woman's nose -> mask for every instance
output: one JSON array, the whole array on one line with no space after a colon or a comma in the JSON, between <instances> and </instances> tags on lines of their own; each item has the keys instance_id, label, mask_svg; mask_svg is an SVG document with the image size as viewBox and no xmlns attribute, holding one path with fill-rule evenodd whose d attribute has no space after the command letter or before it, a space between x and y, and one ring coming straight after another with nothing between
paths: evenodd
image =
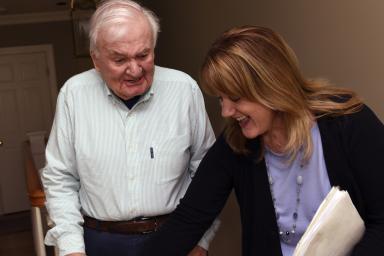
<instances>
[{"instance_id":1,"label":"woman's nose","mask_svg":"<svg viewBox=\"0 0 384 256\"><path fill-rule=\"evenodd\" d=\"M235 112L235 108L232 102L228 99L222 99L221 104L221 113L222 117L231 117Z\"/></svg>"}]
</instances>

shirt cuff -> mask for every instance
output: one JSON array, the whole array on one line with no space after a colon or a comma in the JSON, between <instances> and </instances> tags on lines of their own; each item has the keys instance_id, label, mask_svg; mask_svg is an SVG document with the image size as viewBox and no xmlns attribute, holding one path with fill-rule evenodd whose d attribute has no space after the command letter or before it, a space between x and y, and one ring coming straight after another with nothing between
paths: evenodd
<instances>
[{"instance_id":1,"label":"shirt cuff","mask_svg":"<svg viewBox=\"0 0 384 256\"><path fill-rule=\"evenodd\" d=\"M72 234L65 234L60 236L57 240L58 241L54 241L53 237L48 234L47 235L45 239L45 244L55 246L57 246L59 250L59 256L64 256L68 254L77 252L78 253L84 253L85 255L85 250L84 239L82 234L76 234L70 233Z\"/></svg>"},{"instance_id":2,"label":"shirt cuff","mask_svg":"<svg viewBox=\"0 0 384 256\"><path fill-rule=\"evenodd\" d=\"M59 255L59 256L63 256L68 254L77 252L80 253L84 253L85 255L85 248L83 235L79 234L67 234L69 235L64 235L58 239Z\"/></svg>"},{"instance_id":3,"label":"shirt cuff","mask_svg":"<svg viewBox=\"0 0 384 256\"><path fill-rule=\"evenodd\" d=\"M198 243L199 246L208 251L209 247L210 244L216 234L218 229L220 225L220 221L219 219L215 219L211 226L205 233Z\"/></svg>"}]
</instances>

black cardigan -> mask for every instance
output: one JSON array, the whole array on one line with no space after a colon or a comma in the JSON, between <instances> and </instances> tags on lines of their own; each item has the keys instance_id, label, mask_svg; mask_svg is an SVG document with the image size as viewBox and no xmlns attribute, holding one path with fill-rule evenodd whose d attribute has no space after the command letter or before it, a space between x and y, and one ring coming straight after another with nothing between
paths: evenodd
<instances>
[{"instance_id":1,"label":"black cardigan","mask_svg":"<svg viewBox=\"0 0 384 256\"><path fill-rule=\"evenodd\" d=\"M240 210L242 230L242 255L282 255L273 205L264 160L257 162L255 156L247 156L235 154L228 145L221 135L203 159L193 180L186 194L175 211L161 229L149 240L141 255L154 255L185 256L197 243L201 237L224 206L230 192L234 188ZM364 236L354 249L353 255L376 255L384 253L384 169L383 165L384 153L384 126L370 109L365 106L360 112L353 114L336 117L323 117L318 120L326 165L331 185L348 191L358 211L364 220L366 228ZM252 152L257 153L260 147L259 139L248 142Z\"/></svg>"}]
</instances>

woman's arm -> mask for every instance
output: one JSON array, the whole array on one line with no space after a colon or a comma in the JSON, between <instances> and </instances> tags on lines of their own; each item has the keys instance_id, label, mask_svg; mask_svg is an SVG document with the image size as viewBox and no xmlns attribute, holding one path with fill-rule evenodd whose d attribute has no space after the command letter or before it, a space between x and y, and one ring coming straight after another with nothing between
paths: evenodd
<instances>
[{"instance_id":1,"label":"woman's arm","mask_svg":"<svg viewBox=\"0 0 384 256\"><path fill-rule=\"evenodd\" d=\"M226 201L233 186L233 179L232 177L234 156L221 135L202 160L196 173L184 197L176 209L160 229L147 243L141 255L154 255L183 256L187 255L197 243L201 237L208 228L224 206Z\"/></svg>"},{"instance_id":2,"label":"woman's arm","mask_svg":"<svg viewBox=\"0 0 384 256\"><path fill-rule=\"evenodd\" d=\"M365 106L361 111L346 118L345 128L348 135L347 140L347 146L350 164L355 178L362 196L365 215L364 219L366 230L362 239L356 246L352 255L378 255L384 252L384 160L384 126L382 123L369 108Z\"/></svg>"}]
</instances>

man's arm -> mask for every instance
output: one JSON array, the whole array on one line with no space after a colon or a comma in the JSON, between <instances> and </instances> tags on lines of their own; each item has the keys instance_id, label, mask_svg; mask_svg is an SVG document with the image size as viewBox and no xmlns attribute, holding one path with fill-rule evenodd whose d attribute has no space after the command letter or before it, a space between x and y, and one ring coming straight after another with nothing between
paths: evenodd
<instances>
[{"instance_id":1,"label":"man's arm","mask_svg":"<svg viewBox=\"0 0 384 256\"><path fill-rule=\"evenodd\" d=\"M49 214L55 226L46 233L45 244L59 247L59 255L66 255L72 253L85 253L82 225L83 219L80 212L80 205L78 192L80 185L79 179L75 165L76 160L74 151L72 134L71 107L70 102L62 90L59 94L54 122L46 150L46 156L47 164L42 170L41 176L47 201L46 206Z\"/></svg>"}]
</instances>

